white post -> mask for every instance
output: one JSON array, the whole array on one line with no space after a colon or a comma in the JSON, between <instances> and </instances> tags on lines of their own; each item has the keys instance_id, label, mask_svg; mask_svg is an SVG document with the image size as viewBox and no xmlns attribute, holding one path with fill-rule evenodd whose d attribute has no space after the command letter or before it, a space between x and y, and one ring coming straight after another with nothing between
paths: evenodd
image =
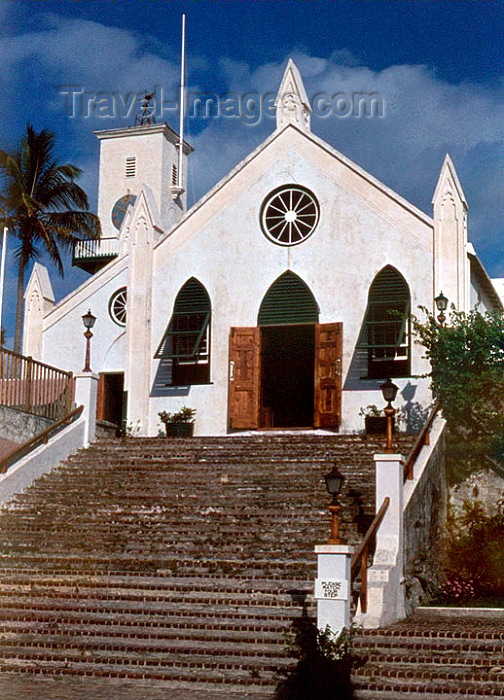
<instances>
[{"instance_id":1,"label":"white post","mask_svg":"<svg viewBox=\"0 0 504 700\"><path fill-rule=\"evenodd\" d=\"M367 613L357 615L357 622L367 627L377 627L394 623L405 617L405 607L403 577L404 538L403 533L404 513L403 456L399 454L376 454L374 458L376 467L376 511L380 508L386 496L390 497L390 503L377 533L375 553L372 566L368 571L368 600Z\"/></svg>"},{"instance_id":2,"label":"white post","mask_svg":"<svg viewBox=\"0 0 504 700\"><path fill-rule=\"evenodd\" d=\"M2 251L0 269L0 334L2 329L2 319L3 303L4 287L5 271L6 261L7 239L8 228L4 227L3 231L2 246Z\"/></svg>"},{"instance_id":3,"label":"white post","mask_svg":"<svg viewBox=\"0 0 504 700\"><path fill-rule=\"evenodd\" d=\"M381 506L386 496L390 497L390 504L379 528L376 543L376 552L383 548L396 556L403 552L403 495L404 491L403 458L401 454L374 454L376 473L376 513Z\"/></svg>"},{"instance_id":4,"label":"white post","mask_svg":"<svg viewBox=\"0 0 504 700\"><path fill-rule=\"evenodd\" d=\"M93 441L96 435L96 413L97 405L98 375L90 372L84 372L75 375L75 402L77 406L83 405L84 408L82 416L86 419L86 430L84 438L84 447L89 446L89 443Z\"/></svg>"},{"instance_id":5,"label":"white post","mask_svg":"<svg viewBox=\"0 0 504 700\"><path fill-rule=\"evenodd\" d=\"M350 613L351 591L350 566L353 547L346 545L316 545L315 550L318 561L318 576L315 582L315 597L317 601L317 628L323 632L328 625L334 634L338 635L342 629L350 627Z\"/></svg>"}]
</instances>

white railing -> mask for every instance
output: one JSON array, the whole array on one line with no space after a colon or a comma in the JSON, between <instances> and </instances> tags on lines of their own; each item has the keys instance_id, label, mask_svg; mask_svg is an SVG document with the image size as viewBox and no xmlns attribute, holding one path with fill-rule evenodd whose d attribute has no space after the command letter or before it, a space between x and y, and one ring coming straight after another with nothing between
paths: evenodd
<instances>
[{"instance_id":1,"label":"white railing","mask_svg":"<svg viewBox=\"0 0 504 700\"><path fill-rule=\"evenodd\" d=\"M119 238L102 238L98 239L85 239L74 242L73 255L74 260L78 260L94 258L116 257L119 253Z\"/></svg>"}]
</instances>

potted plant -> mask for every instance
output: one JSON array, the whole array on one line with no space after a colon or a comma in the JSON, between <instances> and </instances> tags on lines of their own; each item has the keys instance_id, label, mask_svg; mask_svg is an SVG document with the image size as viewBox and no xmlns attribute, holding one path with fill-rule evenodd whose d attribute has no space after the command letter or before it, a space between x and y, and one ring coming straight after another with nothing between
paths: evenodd
<instances>
[{"instance_id":1,"label":"potted plant","mask_svg":"<svg viewBox=\"0 0 504 700\"><path fill-rule=\"evenodd\" d=\"M386 434L386 417L382 410L378 409L376 405L369 405L359 410L359 416L364 416L365 420L365 428L366 434Z\"/></svg>"},{"instance_id":2,"label":"potted plant","mask_svg":"<svg viewBox=\"0 0 504 700\"><path fill-rule=\"evenodd\" d=\"M193 437L194 424L196 409L184 406L177 412L173 413L162 411L158 413L160 420L164 423L167 437Z\"/></svg>"}]
</instances>

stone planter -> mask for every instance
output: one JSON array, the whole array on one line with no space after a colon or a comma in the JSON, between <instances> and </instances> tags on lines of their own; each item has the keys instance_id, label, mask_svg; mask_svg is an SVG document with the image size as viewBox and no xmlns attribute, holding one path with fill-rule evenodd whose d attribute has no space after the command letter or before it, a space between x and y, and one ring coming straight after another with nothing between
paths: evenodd
<instances>
[{"instance_id":1,"label":"stone planter","mask_svg":"<svg viewBox=\"0 0 504 700\"><path fill-rule=\"evenodd\" d=\"M168 437L189 438L193 436L194 428L194 423L165 423L166 435Z\"/></svg>"}]
</instances>

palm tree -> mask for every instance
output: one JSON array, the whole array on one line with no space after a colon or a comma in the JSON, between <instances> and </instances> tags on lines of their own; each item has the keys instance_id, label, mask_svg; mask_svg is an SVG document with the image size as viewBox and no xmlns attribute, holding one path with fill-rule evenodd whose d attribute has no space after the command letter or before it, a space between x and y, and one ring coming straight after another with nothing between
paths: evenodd
<instances>
[{"instance_id":1,"label":"palm tree","mask_svg":"<svg viewBox=\"0 0 504 700\"><path fill-rule=\"evenodd\" d=\"M17 260L17 294L14 350L20 353L23 315L23 303L25 271L28 264L39 257L45 250L63 277L63 268L60 251L71 248L74 242L80 238L94 238L100 235L99 217L88 211L88 196L75 181L82 173L75 165L58 163L53 156L55 137L51 131L43 130L37 133L31 125L27 124L26 131L16 152L11 154L0 150L0 175L3 187L0 196L0 206L3 210L5 223L20 242L15 253Z\"/></svg>"}]
</instances>

